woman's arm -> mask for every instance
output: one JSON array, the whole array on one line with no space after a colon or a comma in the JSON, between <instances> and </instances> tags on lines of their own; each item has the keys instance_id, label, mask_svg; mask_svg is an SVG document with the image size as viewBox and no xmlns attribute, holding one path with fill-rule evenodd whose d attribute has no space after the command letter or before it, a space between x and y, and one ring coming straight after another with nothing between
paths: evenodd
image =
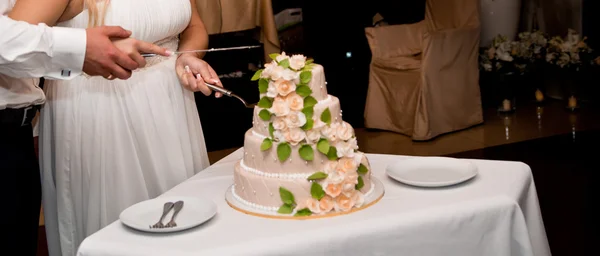
<instances>
[{"instance_id":1,"label":"woman's arm","mask_svg":"<svg viewBox=\"0 0 600 256\"><path fill-rule=\"evenodd\" d=\"M196 53L182 54L177 58L176 70L181 84L186 88L192 91L201 91L204 95L209 95L213 92L203 83L208 83L223 87L214 69L207 63L201 59L205 53ZM200 17L197 9L195 0L190 0L192 9L192 13L190 22L187 28L181 33L180 38L179 51L205 49L208 47L208 35L204 25ZM223 95L218 92L214 94L218 98Z\"/></svg>"},{"instance_id":2,"label":"woman's arm","mask_svg":"<svg viewBox=\"0 0 600 256\"><path fill-rule=\"evenodd\" d=\"M190 50L206 49L208 46L208 35L205 27L199 15L196 4L196 0L190 0L192 9L191 19L189 24L187 28L181 33L180 38L179 51ZM203 52L194 54L199 58L203 58L204 54Z\"/></svg>"},{"instance_id":3,"label":"woman's arm","mask_svg":"<svg viewBox=\"0 0 600 256\"><path fill-rule=\"evenodd\" d=\"M8 15L11 19L23 21L33 24L45 23L49 26L54 26L65 11L71 0L47 0L43 1L35 0L17 0L13 8ZM81 0L72 0L75 1L83 1Z\"/></svg>"}]
</instances>

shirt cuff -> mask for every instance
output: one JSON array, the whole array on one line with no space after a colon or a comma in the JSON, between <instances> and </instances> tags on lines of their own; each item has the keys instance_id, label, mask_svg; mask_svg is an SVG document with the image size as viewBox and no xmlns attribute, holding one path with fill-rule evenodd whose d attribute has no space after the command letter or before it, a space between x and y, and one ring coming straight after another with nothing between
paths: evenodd
<instances>
[{"instance_id":1,"label":"shirt cuff","mask_svg":"<svg viewBox=\"0 0 600 256\"><path fill-rule=\"evenodd\" d=\"M85 29L68 28L60 27L53 27L52 38L53 36L52 51L52 58L53 72L47 74L46 78L54 79L69 80L83 73L82 72L86 51L87 35Z\"/></svg>"}]
</instances>

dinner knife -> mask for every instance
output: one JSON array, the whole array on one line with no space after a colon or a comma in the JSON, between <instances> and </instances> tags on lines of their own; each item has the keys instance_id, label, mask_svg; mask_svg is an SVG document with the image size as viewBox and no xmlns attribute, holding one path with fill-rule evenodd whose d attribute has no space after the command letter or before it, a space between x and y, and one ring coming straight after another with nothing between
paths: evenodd
<instances>
[{"instance_id":1,"label":"dinner knife","mask_svg":"<svg viewBox=\"0 0 600 256\"><path fill-rule=\"evenodd\" d=\"M194 53L205 52L211 52L222 51L237 50L250 49L262 47L259 45L252 45L250 46L239 46L235 47L217 48L216 48L196 50L176 51L172 53L175 54ZM142 53L141 55L144 57L151 57L158 56L158 54L150 53Z\"/></svg>"}]
</instances>

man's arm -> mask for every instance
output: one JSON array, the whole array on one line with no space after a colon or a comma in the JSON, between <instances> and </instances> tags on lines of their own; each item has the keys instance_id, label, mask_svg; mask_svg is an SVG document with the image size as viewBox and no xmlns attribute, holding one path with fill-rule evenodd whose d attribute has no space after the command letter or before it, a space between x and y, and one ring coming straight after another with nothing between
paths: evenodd
<instances>
[{"instance_id":1,"label":"man's arm","mask_svg":"<svg viewBox=\"0 0 600 256\"><path fill-rule=\"evenodd\" d=\"M44 77L56 79L70 79L81 74L86 52L86 31L82 29L60 28L51 28L43 24L37 25L31 25L25 22L15 21L5 16L0 16L0 51L0 73L13 77L21 78L28 77Z\"/></svg>"}]
</instances>

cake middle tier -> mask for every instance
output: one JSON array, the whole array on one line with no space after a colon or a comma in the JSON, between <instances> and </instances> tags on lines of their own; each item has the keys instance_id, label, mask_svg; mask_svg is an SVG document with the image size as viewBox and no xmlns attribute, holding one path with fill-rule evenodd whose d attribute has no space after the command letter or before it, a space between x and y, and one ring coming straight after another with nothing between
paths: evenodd
<instances>
[{"instance_id":1,"label":"cake middle tier","mask_svg":"<svg viewBox=\"0 0 600 256\"><path fill-rule=\"evenodd\" d=\"M316 145L312 145L314 154L314 159L311 161L307 161L302 159L298 151L300 147L300 144L291 147L291 155L286 161L282 162L278 159L276 145L273 145L273 148L265 151L261 151L261 145L265 137L259 134L256 134L251 128L245 134L243 162L245 166L268 173L305 173L309 175L317 171L323 170L324 165L329 161L326 155L322 154L316 149Z\"/></svg>"},{"instance_id":2,"label":"cake middle tier","mask_svg":"<svg viewBox=\"0 0 600 256\"><path fill-rule=\"evenodd\" d=\"M330 95L323 100L318 101L317 105L314 105L313 116L313 121L314 119L316 124L325 109L329 109L331 116L333 122L342 122L342 113L339 99L334 96ZM263 109L259 107L255 107L254 111L253 122L253 128L256 133L263 136L269 136L269 123L272 122L275 117L271 117L271 120L265 121L259 117L259 113Z\"/></svg>"}]
</instances>

